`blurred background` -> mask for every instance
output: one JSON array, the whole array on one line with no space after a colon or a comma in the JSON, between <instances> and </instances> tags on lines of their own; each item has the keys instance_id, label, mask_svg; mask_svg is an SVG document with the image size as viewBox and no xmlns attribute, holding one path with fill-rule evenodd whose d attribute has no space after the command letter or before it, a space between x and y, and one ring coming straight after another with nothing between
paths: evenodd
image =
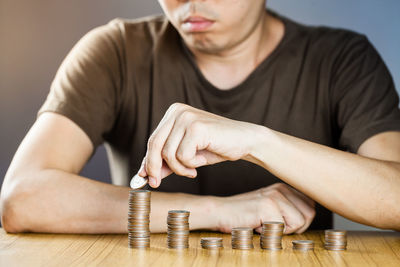
<instances>
[{"instance_id":1,"label":"blurred background","mask_svg":"<svg viewBox=\"0 0 400 267\"><path fill-rule=\"evenodd\" d=\"M8 167L19 144L35 120L37 112L47 95L52 80L63 59L76 42L87 32L94 27L104 24L115 17L132 18L162 13L157 1L153 0L72 0L68 1L54 0L0 0L0 181L1 185ZM267 6L281 14L302 23L317 25L325 25L350 29L365 34L381 54L393 76L398 92L400 87L400 27L400 0L379 0L301 0L268 0ZM81 174L100 181L111 182L105 148L100 147ZM353 230L373 229L349 221L335 214L335 228Z\"/></svg>"}]
</instances>

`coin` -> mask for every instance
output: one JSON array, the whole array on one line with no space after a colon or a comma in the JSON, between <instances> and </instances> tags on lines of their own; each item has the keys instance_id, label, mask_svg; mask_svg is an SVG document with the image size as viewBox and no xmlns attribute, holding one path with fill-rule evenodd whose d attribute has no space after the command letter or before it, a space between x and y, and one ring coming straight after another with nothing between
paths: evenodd
<instances>
[{"instance_id":1,"label":"coin","mask_svg":"<svg viewBox=\"0 0 400 267\"><path fill-rule=\"evenodd\" d=\"M253 229L248 227L235 227L237 228L232 228L231 237L231 244L233 249L252 249L254 248L253 241Z\"/></svg>"},{"instance_id":2,"label":"coin","mask_svg":"<svg viewBox=\"0 0 400 267\"><path fill-rule=\"evenodd\" d=\"M223 239L219 237L202 237L200 241L202 248L207 249L218 249L223 248L223 244L222 243Z\"/></svg>"},{"instance_id":3,"label":"coin","mask_svg":"<svg viewBox=\"0 0 400 267\"><path fill-rule=\"evenodd\" d=\"M314 248L314 241L310 240L296 240L292 241L293 246L293 250L297 250L304 251L313 250Z\"/></svg>"},{"instance_id":4,"label":"coin","mask_svg":"<svg viewBox=\"0 0 400 267\"><path fill-rule=\"evenodd\" d=\"M268 221L262 223L262 229L260 237L260 246L262 249L273 250L278 250L282 249L282 239L284 228L284 223L282 222Z\"/></svg>"},{"instance_id":5,"label":"coin","mask_svg":"<svg viewBox=\"0 0 400 267\"><path fill-rule=\"evenodd\" d=\"M341 251L347 249L347 232L343 230L339 230L329 229L325 231L325 237L324 248L327 250Z\"/></svg>"},{"instance_id":6,"label":"coin","mask_svg":"<svg viewBox=\"0 0 400 267\"><path fill-rule=\"evenodd\" d=\"M138 175L140 174L137 174L133 176L130 182L130 187L133 189L139 189L145 186L148 182L148 177L144 178L140 176Z\"/></svg>"},{"instance_id":7,"label":"coin","mask_svg":"<svg viewBox=\"0 0 400 267\"><path fill-rule=\"evenodd\" d=\"M149 226L150 220L150 202L151 192L147 190L130 190L129 195L128 223L127 225L128 235L128 248L148 248L150 245L150 230Z\"/></svg>"},{"instance_id":8,"label":"coin","mask_svg":"<svg viewBox=\"0 0 400 267\"><path fill-rule=\"evenodd\" d=\"M167 218L167 244L169 248L178 249L189 248L189 234L190 230L189 225L189 218L190 212L183 210L169 210Z\"/></svg>"}]
</instances>

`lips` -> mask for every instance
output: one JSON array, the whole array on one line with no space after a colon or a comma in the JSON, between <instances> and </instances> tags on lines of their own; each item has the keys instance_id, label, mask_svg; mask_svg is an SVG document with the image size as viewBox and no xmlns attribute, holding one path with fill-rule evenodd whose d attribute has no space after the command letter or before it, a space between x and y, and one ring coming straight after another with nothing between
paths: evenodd
<instances>
[{"instance_id":1,"label":"lips","mask_svg":"<svg viewBox=\"0 0 400 267\"><path fill-rule=\"evenodd\" d=\"M202 32L207 30L213 25L215 21L199 16L190 16L184 20L182 24L182 28L184 31L191 32Z\"/></svg>"}]
</instances>

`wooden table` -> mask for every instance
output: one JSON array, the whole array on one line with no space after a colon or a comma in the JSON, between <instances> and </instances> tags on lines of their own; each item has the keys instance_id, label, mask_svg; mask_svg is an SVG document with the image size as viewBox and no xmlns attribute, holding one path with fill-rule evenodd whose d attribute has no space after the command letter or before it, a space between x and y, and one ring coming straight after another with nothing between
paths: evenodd
<instances>
[{"instance_id":1,"label":"wooden table","mask_svg":"<svg viewBox=\"0 0 400 267\"><path fill-rule=\"evenodd\" d=\"M8 234L0 228L0 266L124 266L213 266L334 266L400 266L400 233L392 232L348 232L348 250L341 252L326 251L322 248L323 232L308 232L304 234L284 236L283 241L284 250L273 252L259 249L259 236L255 234L254 241L255 249L249 251L241 250L232 250L230 244L230 235L225 234L198 232L190 233L190 248L185 250L174 250L166 248L166 234L152 234L151 239L151 248L143 250L131 249L127 247L127 235L84 235L50 234ZM224 240L224 249L217 251L204 250L200 246L200 238L205 236L222 236ZM310 239L315 241L316 249L312 252L305 252L293 251L291 247L291 241L298 239Z\"/></svg>"}]
</instances>

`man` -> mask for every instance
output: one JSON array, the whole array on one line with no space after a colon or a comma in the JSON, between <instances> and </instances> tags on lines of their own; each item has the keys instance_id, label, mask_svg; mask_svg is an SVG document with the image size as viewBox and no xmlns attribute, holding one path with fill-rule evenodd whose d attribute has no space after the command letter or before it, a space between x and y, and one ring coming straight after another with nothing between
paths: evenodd
<instances>
[{"instance_id":1,"label":"man","mask_svg":"<svg viewBox=\"0 0 400 267\"><path fill-rule=\"evenodd\" d=\"M142 176L149 176L149 183L154 189L152 197L151 232L161 232L166 230L165 218L169 209L186 209L191 211L190 229L207 229L229 232L234 226L249 226L259 231L261 222L268 220L285 221L285 233L304 232L313 221L312 229L331 227L331 210L357 222L383 228L400 229L400 115L397 96L391 77L380 57L364 36L347 31L318 27L306 27L265 10L265 0L182 1L174 0L159 0L166 17L155 17L131 21L115 20L90 32L72 50L61 66L52 85L51 91L36 121L19 148L8 170L1 192L2 222L6 232L29 231L71 233L126 233L126 218L130 177L138 172ZM107 146L114 186L81 177L79 173L98 145L104 142Z\"/></svg>"}]
</instances>

